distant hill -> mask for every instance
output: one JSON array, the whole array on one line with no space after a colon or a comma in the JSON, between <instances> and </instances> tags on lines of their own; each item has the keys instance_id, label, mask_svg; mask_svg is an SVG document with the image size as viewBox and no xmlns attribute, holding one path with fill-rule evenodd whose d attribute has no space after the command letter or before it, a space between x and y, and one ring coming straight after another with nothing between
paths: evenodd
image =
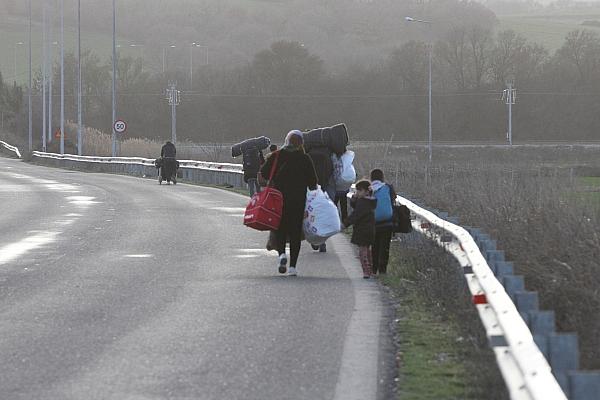
<instances>
[{"instance_id":1,"label":"distant hill","mask_svg":"<svg viewBox=\"0 0 600 400\"><path fill-rule=\"evenodd\" d=\"M351 64L375 64L387 57L393 49L409 39L427 40L429 36L425 26L405 22L406 15L434 20L433 35L440 36L451 26L475 19L486 26L496 25L496 16L481 4L446 0L423 1L371 0L180 0L175 1L149 0L119 0L117 13L118 35L123 51L131 44L143 44L143 49L128 49L129 55L144 55L146 65L153 70L162 69L164 53L167 65L185 69L189 64L191 43L196 42L206 47L191 49L195 61L230 66L246 64L258 52L278 40L292 40L304 43L309 50L321 57L329 68L337 68ZM82 17L83 23L84 45L103 55L109 55L112 24L112 13L106 1L82 0ZM0 12L0 44L5 55L14 53L14 44L26 38L26 2L15 0L2 0L7 5ZM73 31L76 20L76 1L65 0L65 18L68 32ZM34 9L36 43L41 42L41 9ZM2 70L9 68L7 58L3 57ZM74 38L69 34L68 41L73 42ZM17 23L4 24L5 20Z\"/></svg>"}]
</instances>

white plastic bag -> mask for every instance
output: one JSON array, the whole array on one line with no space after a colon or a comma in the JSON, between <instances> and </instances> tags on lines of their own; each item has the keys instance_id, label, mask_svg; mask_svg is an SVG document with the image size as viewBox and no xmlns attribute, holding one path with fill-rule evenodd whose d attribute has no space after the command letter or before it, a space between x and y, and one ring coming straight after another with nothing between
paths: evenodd
<instances>
[{"instance_id":1,"label":"white plastic bag","mask_svg":"<svg viewBox=\"0 0 600 400\"><path fill-rule=\"evenodd\" d=\"M356 154L352 151L348 150L340 157L332 153L332 160L334 168L334 173L333 173L336 189L336 191L348 191L356 179L356 172L353 163Z\"/></svg>"},{"instance_id":2,"label":"white plastic bag","mask_svg":"<svg viewBox=\"0 0 600 400\"><path fill-rule=\"evenodd\" d=\"M306 240L313 245L321 245L330 237L341 231L341 225L337 208L327 195L321 189L319 185L315 191L308 191L307 196L303 224L303 228Z\"/></svg>"}]
</instances>

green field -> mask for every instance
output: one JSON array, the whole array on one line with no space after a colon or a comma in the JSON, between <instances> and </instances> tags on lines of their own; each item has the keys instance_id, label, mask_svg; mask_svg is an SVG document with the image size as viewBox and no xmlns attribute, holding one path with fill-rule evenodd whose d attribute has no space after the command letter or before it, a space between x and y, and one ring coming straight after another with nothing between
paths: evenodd
<instances>
[{"instance_id":1,"label":"green field","mask_svg":"<svg viewBox=\"0 0 600 400\"><path fill-rule=\"evenodd\" d=\"M500 23L498 29L501 30L511 29L521 34L529 40L541 44L552 52L561 47L568 32L580 29L588 29L600 33L600 27L581 25L585 21L596 20L600 21L600 7L581 10L564 10L553 12L546 12L538 14L516 15L498 15Z\"/></svg>"}]
</instances>

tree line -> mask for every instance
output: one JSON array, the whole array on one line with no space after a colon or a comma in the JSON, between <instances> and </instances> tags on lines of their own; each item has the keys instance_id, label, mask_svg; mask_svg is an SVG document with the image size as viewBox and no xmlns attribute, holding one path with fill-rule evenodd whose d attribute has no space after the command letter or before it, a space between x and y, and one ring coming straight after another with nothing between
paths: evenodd
<instances>
[{"instance_id":1,"label":"tree line","mask_svg":"<svg viewBox=\"0 0 600 400\"><path fill-rule=\"evenodd\" d=\"M176 80L181 91L181 103L177 109L178 139L199 142L233 142L246 137L265 134L275 138L293 128L304 129L344 122L348 125L352 138L364 140L426 140L427 119L428 58L430 46L433 58L433 123L434 141L505 140L507 112L500 95L509 81L517 88L517 100L513 110L515 140L597 140L600 120L600 35L584 29L570 32L559 49L554 53L510 30L494 33L491 27L472 23L451 28L440 38L430 43L413 39L392 50L386 58L371 64L351 65L341 70L331 70L321 58L310 51L305 44L294 41L278 41L258 53L245 65L231 67L202 65L194 69L192 83L187 70L169 70L164 73L153 73L143 69L142 60L124 57L118 59L118 117L127 120L129 127L127 135L163 139L170 138L170 109L165 98L167 81ZM111 64L87 50L82 56L83 74L83 111L85 124L106 132L111 131ZM0 81L0 105L5 126L26 135L26 88ZM74 121L76 114L76 58L68 53L65 62L66 117ZM38 71L34 87L34 132L41 132L41 77ZM56 64L53 69L55 129L58 124L60 69Z\"/></svg>"}]
</instances>

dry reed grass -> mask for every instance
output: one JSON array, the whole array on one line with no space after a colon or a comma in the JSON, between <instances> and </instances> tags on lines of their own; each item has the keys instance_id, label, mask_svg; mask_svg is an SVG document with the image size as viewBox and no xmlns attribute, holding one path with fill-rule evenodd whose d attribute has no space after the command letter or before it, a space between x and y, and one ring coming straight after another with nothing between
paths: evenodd
<instances>
[{"instance_id":1,"label":"dry reed grass","mask_svg":"<svg viewBox=\"0 0 600 400\"><path fill-rule=\"evenodd\" d=\"M583 196L577 174L600 168L600 151L592 149L518 149L508 152L504 149L452 149L437 153L433 164L428 168L422 150L381 148L357 149L358 170L366 174L372 167L382 167L397 190L423 200L425 204L459 217L462 224L481 228L498 241L498 247L505 250L507 259L515 262L516 273L524 275L527 289L539 291L541 308L555 310L558 330L577 332L580 338L581 366L587 369L600 369L600 233L600 196L586 200Z\"/></svg>"}]
</instances>

